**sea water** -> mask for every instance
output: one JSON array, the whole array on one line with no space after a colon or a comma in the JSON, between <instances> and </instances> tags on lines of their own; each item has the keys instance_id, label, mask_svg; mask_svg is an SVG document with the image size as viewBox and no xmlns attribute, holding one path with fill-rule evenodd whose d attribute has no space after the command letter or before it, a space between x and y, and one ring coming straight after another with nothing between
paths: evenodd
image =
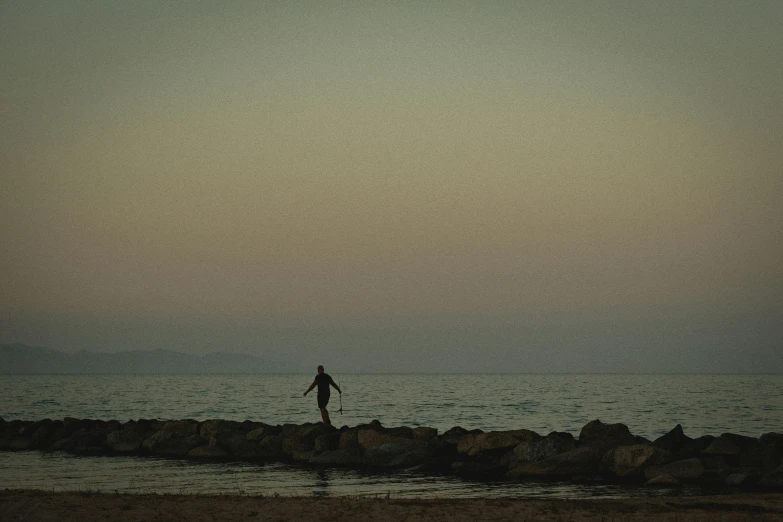
<instances>
[{"instance_id":1,"label":"sea water","mask_svg":"<svg viewBox=\"0 0 783 522\"><path fill-rule=\"evenodd\" d=\"M328 406L335 426L352 426L378 419L386 426L432 426L442 432L454 426L492 430L527 428L542 434L563 430L578 436L581 427L592 419L627 424L633 434L655 439L679 423L690 437L728 432L757 437L768 431L783 432L783 375L677 375L405 374L331 374L343 390L342 400L335 390ZM350 470L324 470L279 464L211 463L128 457L82 457L60 453L0 452L0 488L26 487L58 490L141 491L151 492L281 494L495 497L534 496L578 497L591 496L626 496L634 490L596 484L472 482L452 477L436 477L406 472L376 474ZM273 424L315 422L321 419L313 395L301 396L313 380L313 375L260 375L86 375L0 376L0 416L7 420L74 417L124 421L137 418L254 420Z\"/></svg>"}]
</instances>

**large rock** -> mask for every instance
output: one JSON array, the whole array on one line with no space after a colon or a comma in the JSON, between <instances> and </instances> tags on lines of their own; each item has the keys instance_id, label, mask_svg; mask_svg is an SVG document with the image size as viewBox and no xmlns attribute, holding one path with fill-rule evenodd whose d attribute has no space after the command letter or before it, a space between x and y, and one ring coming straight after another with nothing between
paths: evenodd
<instances>
[{"instance_id":1,"label":"large rock","mask_svg":"<svg viewBox=\"0 0 783 522\"><path fill-rule=\"evenodd\" d=\"M244 424L236 421L218 420L207 420L200 424L199 429L199 434L208 440L210 445L219 446L227 440L237 435L245 437L247 432Z\"/></svg>"},{"instance_id":2,"label":"large rock","mask_svg":"<svg viewBox=\"0 0 783 522\"><path fill-rule=\"evenodd\" d=\"M593 474L599 472L600 458L593 447L578 447L574 449L537 462L527 462L511 467L508 472L509 477L569 477L578 475Z\"/></svg>"},{"instance_id":3,"label":"large rock","mask_svg":"<svg viewBox=\"0 0 783 522\"><path fill-rule=\"evenodd\" d=\"M763 476L763 478L759 481L759 485L764 487L771 488L777 490L783 489L783 464L780 467L774 470L769 472Z\"/></svg>"},{"instance_id":4,"label":"large rock","mask_svg":"<svg viewBox=\"0 0 783 522\"><path fill-rule=\"evenodd\" d=\"M493 431L484 433L468 434L463 436L460 440L457 446L458 453L465 454L472 457L488 451L505 450L510 450L525 441L530 441L542 438L533 431L522 429L523 430L501 431Z\"/></svg>"},{"instance_id":5,"label":"large rock","mask_svg":"<svg viewBox=\"0 0 783 522\"><path fill-rule=\"evenodd\" d=\"M683 460L688 458L699 457L702 453L702 452L717 438L711 435L705 435L691 440L685 444L675 456L676 460Z\"/></svg>"},{"instance_id":6,"label":"large rock","mask_svg":"<svg viewBox=\"0 0 783 522\"><path fill-rule=\"evenodd\" d=\"M154 455L172 457L183 457L187 455L190 450L200 446L207 445L209 441L207 439L196 433L187 434L187 430L183 429L173 429L165 430L165 425L163 430L157 432L145 440L142 445L143 449Z\"/></svg>"},{"instance_id":7,"label":"large rock","mask_svg":"<svg viewBox=\"0 0 783 522\"><path fill-rule=\"evenodd\" d=\"M653 445L669 452L674 455L679 455L685 446L692 442L693 439L685 435L681 425L677 424L674 428L664 435L656 439L653 443Z\"/></svg>"},{"instance_id":8,"label":"large rock","mask_svg":"<svg viewBox=\"0 0 783 522\"><path fill-rule=\"evenodd\" d=\"M258 427L260 428L255 428L250 431L246 434L246 440L257 442L261 440L269 434L267 429L263 427Z\"/></svg>"},{"instance_id":9,"label":"large rock","mask_svg":"<svg viewBox=\"0 0 783 522\"><path fill-rule=\"evenodd\" d=\"M107 435L102 429L96 429L93 425L93 429L87 428L83 428L76 431L66 438L56 442L49 447L54 451L64 451L84 455L101 455L107 451L106 443Z\"/></svg>"},{"instance_id":10,"label":"large rock","mask_svg":"<svg viewBox=\"0 0 783 522\"><path fill-rule=\"evenodd\" d=\"M191 435L195 435L199 433L199 423L196 421L188 419L188 420L169 421L164 424L161 430L163 434L172 436L183 437Z\"/></svg>"},{"instance_id":11,"label":"large rock","mask_svg":"<svg viewBox=\"0 0 783 522\"><path fill-rule=\"evenodd\" d=\"M282 449L282 434L278 435L271 435L266 437L257 443L256 447L252 449L252 453L240 453L235 455L239 457L245 457L249 456L273 461L282 459L286 456ZM247 451L251 449L248 447L243 447L242 452Z\"/></svg>"},{"instance_id":12,"label":"large rock","mask_svg":"<svg viewBox=\"0 0 783 522\"><path fill-rule=\"evenodd\" d=\"M383 445L391 444L405 448L409 450L423 448L427 445L425 441L406 437L402 437L374 430L364 430L358 430L357 437L358 444L361 449L366 450Z\"/></svg>"},{"instance_id":13,"label":"large rock","mask_svg":"<svg viewBox=\"0 0 783 522\"><path fill-rule=\"evenodd\" d=\"M342 435L338 430L333 433L328 433L320 435L314 440L314 449L315 453L321 453L325 451L331 451L339 449L340 440Z\"/></svg>"},{"instance_id":14,"label":"large rock","mask_svg":"<svg viewBox=\"0 0 783 522\"><path fill-rule=\"evenodd\" d=\"M63 418L63 422L66 438L77 431L85 429L89 427L93 421L89 420L85 420L68 417Z\"/></svg>"},{"instance_id":15,"label":"large rock","mask_svg":"<svg viewBox=\"0 0 783 522\"><path fill-rule=\"evenodd\" d=\"M530 437L517 445L514 449L510 459L510 466L513 467L524 463L533 462L539 462L553 457L557 455L574 449L576 445L574 438L571 434L562 432L553 432L545 437Z\"/></svg>"},{"instance_id":16,"label":"large rock","mask_svg":"<svg viewBox=\"0 0 783 522\"><path fill-rule=\"evenodd\" d=\"M688 459L680 460L663 465L647 467L644 474L647 479L652 479L661 475L667 475L681 481L694 481L702 478L706 470L701 461L697 458L692 458Z\"/></svg>"},{"instance_id":17,"label":"large rock","mask_svg":"<svg viewBox=\"0 0 783 522\"><path fill-rule=\"evenodd\" d=\"M452 444L456 447L460 441L465 435L472 434L478 434L483 433L483 430L477 429L472 430L468 430L459 426L456 426L451 428L438 437L442 439L446 444Z\"/></svg>"},{"instance_id":18,"label":"large rock","mask_svg":"<svg viewBox=\"0 0 783 522\"><path fill-rule=\"evenodd\" d=\"M34 444L31 437L25 437L10 435L12 436L7 436L0 440L0 450L5 451L22 451L34 449Z\"/></svg>"},{"instance_id":19,"label":"large rock","mask_svg":"<svg viewBox=\"0 0 783 522\"><path fill-rule=\"evenodd\" d=\"M287 455L292 457L298 453L315 451L315 446L316 440L320 437L334 435L339 433L337 429L331 426L320 423L312 424L308 423L294 428L284 426L283 431L281 435L282 439L281 445L283 452Z\"/></svg>"},{"instance_id":20,"label":"large rock","mask_svg":"<svg viewBox=\"0 0 783 522\"><path fill-rule=\"evenodd\" d=\"M671 453L658 447L647 445L632 445L628 446L619 446L610 450L604 458L604 462L608 470L612 471L617 477L628 477L641 476L648 467L655 466L659 466L668 463L671 459Z\"/></svg>"},{"instance_id":21,"label":"large rock","mask_svg":"<svg viewBox=\"0 0 783 522\"><path fill-rule=\"evenodd\" d=\"M579 446L593 448L597 454L602 455L611 449L618 446L633 445L637 444L637 440L630 432L627 426L619 423L615 424L607 424L603 423L599 420L594 420L585 425L580 432L579 439Z\"/></svg>"},{"instance_id":22,"label":"large rock","mask_svg":"<svg viewBox=\"0 0 783 522\"><path fill-rule=\"evenodd\" d=\"M34 424L29 431L33 447L40 449L47 449L55 442L65 437L65 429L62 421L56 420L45 419Z\"/></svg>"},{"instance_id":23,"label":"large rock","mask_svg":"<svg viewBox=\"0 0 783 522\"><path fill-rule=\"evenodd\" d=\"M421 448L412 450L411 446L392 443L386 443L367 449L364 454L364 461L366 465L370 467L389 468L399 468L410 467L422 464L427 460L428 454Z\"/></svg>"},{"instance_id":24,"label":"large rock","mask_svg":"<svg viewBox=\"0 0 783 522\"><path fill-rule=\"evenodd\" d=\"M719 437L711 442L701 453L708 455L733 456L739 456L741 450L736 444L727 438Z\"/></svg>"},{"instance_id":25,"label":"large rock","mask_svg":"<svg viewBox=\"0 0 783 522\"><path fill-rule=\"evenodd\" d=\"M441 435L438 435L427 441L427 450L430 456L430 464L434 469L446 472L451 469L452 463L456 460L466 459L465 455L458 454L457 447L460 440L466 435L470 433L481 433L480 429L471 432L460 427L453 427Z\"/></svg>"},{"instance_id":26,"label":"large rock","mask_svg":"<svg viewBox=\"0 0 783 522\"><path fill-rule=\"evenodd\" d=\"M406 426L400 426L402 427L385 428L381 431L386 435L401 438L413 438L413 431L410 427Z\"/></svg>"},{"instance_id":27,"label":"large rock","mask_svg":"<svg viewBox=\"0 0 783 522\"><path fill-rule=\"evenodd\" d=\"M707 456L721 456L732 466L743 468L764 468L769 458L769 453L767 449L758 439L750 437L728 433L724 433L719 437L715 439L702 451L702 455Z\"/></svg>"},{"instance_id":28,"label":"large rock","mask_svg":"<svg viewBox=\"0 0 783 522\"><path fill-rule=\"evenodd\" d=\"M437 428L425 427L417 427L412 429L412 437L416 440L421 440L426 442L437 436L438 432Z\"/></svg>"},{"instance_id":29,"label":"large rock","mask_svg":"<svg viewBox=\"0 0 783 522\"><path fill-rule=\"evenodd\" d=\"M363 464L362 454L360 449L356 448L347 448L331 451L326 451L312 457L309 461L311 464L320 465L340 467L357 467Z\"/></svg>"},{"instance_id":30,"label":"large rock","mask_svg":"<svg viewBox=\"0 0 783 522\"><path fill-rule=\"evenodd\" d=\"M207 445L205 446L200 446L192 449L187 453L187 457L198 459L224 459L229 456L227 452L220 447L213 445Z\"/></svg>"},{"instance_id":31,"label":"large rock","mask_svg":"<svg viewBox=\"0 0 783 522\"><path fill-rule=\"evenodd\" d=\"M766 433L759 438L759 442L761 446L762 463L761 468L769 470L774 469L783 464L783 434L773 433Z\"/></svg>"},{"instance_id":32,"label":"large rock","mask_svg":"<svg viewBox=\"0 0 783 522\"><path fill-rule=\"evenodd\" d=\"M123 429L111 432L107 435L106 446L112 451L118 453L135 453L140 450L145 439L143 434L131 429L127 430Z\"/></svg>"},{"instance_id":33,"label":"large rock","mask_svg":"<svg viewBox=\"0 0 783 522\"><path fill-rule=\"evenodd\" d=\"M259 441L248 440L245 434L240 431L231 435L221 437L219 447L226 451L227 454L236 458L246 460L280 460L284 459L286 455L282 450L282 440L280 436L269 436Z\"/></svg>"}]
</instances>

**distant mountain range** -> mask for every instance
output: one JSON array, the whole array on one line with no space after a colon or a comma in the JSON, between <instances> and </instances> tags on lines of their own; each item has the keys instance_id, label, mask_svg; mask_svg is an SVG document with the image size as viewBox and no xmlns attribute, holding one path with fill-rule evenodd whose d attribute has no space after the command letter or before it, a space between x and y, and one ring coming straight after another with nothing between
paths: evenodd
<instances>
[{"instance_id":1,"label":"distant mountain range","mask_svg":"<svg viewBox=\"0 0 783 522\"><path fill-rule=\"evenodd\" d=\"M267 373L309 373L310 369L286 362L269 360L247 354L235 353L212 353L204 355L195 355L166 350L132 351L113 353L78 351L72 354L42 347L32 347L20 344L0 345L0 374L154 374L158 373L171 374Z\"/></svg>"}]
</instances>

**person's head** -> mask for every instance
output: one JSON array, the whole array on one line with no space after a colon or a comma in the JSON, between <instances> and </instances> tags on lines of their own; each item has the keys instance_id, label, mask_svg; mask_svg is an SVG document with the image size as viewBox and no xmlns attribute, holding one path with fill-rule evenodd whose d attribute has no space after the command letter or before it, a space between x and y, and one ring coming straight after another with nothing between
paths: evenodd
<instances>
[{"instance_id":1,"label":"person's head","mask_svg":"<svg viewBox=\"0 0 783 522\"><path fill-rule=\"evenodd\" d=\"M324 373L324 367L321 365L320 364L317 368L317 372L320 374Z\"/></svg>"}]
</instances>

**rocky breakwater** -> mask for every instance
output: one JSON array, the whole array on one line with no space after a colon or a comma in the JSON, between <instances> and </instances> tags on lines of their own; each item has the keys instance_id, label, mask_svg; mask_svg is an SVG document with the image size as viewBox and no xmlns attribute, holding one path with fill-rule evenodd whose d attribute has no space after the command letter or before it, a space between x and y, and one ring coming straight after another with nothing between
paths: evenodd
<instances>
[{"instance_id":1,"label":"rocky breakwater","mask_svg":"<svg viewBox=\"0 0 783 522\"><path fill-rule=\"evenodd\" d=\"M429 427L384 427L377 421L353 427L336 428L319 423L271 425L260 422L215 420L133 420L125 422L67 418L62 420L6 421L0 418L0 451L36 450L68 452L83 455L131 455L197 459L288 462L317 466L346 467L382 470L407 469L495 479L524 480L599 478L611 481L626 481L656 485L674 486L686 483L697 483L730 488L783 490L783 434L768 433L756 438L727 433L719 436L687 437L679 425L655 441L631 434L627 426L594 420L585 425L576 439L571 433L555 432L544 435L525 429L486 432L455 427L441 434Z\"/></svg>"}]
</instances>

